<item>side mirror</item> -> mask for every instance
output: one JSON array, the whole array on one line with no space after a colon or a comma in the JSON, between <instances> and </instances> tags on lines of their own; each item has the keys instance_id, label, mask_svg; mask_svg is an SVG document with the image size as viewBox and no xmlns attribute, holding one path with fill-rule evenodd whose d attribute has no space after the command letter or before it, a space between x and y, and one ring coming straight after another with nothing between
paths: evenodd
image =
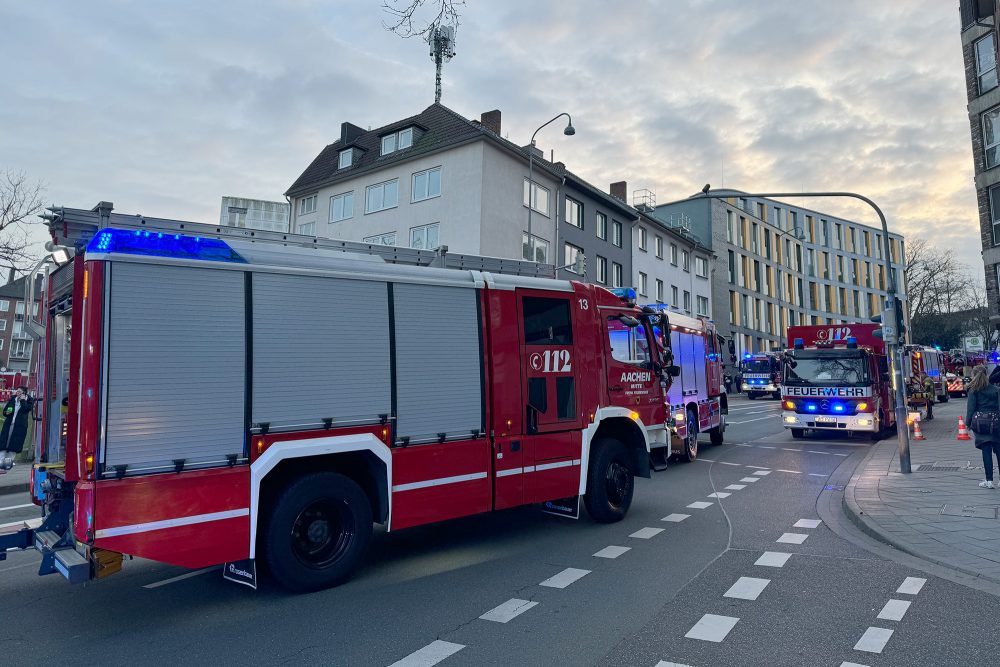
<instances>
[{"instance_id":1,"label":"side mirror","mask_svg":"<svg viewBox=\"0 0 1000 667\"><path fill-rule=\"evenodd\" d=\"M666 371L669 376L674 377L678 377L681 372L681 368L676 365L671 365L666 367Z\"/></svg>"}]
</instances>

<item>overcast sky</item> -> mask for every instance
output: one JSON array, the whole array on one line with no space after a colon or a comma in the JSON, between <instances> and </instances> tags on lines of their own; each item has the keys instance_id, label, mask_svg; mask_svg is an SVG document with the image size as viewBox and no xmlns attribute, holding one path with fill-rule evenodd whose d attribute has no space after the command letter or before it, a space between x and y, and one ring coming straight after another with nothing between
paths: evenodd
<instances>
[{"instance_id":1,"label":"overcast sky","mask_svg":"<svg viewBox=\"0 0 1000 667\"><path fill-rule=\"evenodd\" d=\"M443 103L469 118L498 107L507 138L524 145L536 127L561 111L571 112L578 134L566 138L555 125L539 133L538 145L603 190L614 180L627 180L630 189L650 188L661 203L689 196L707 183L745 190L856 190L880 202L894 231L933 238L966 254L979 275L982 271L957 2L940 0L877 2L870 0L671 0L609 3L604 0L471 0L461 11L456 58L445 66ZM83 208L108 199L121 212L217 222L221 195L281 200L282 194L325 144L337 139L342 120L373 128L417 113L434 101L434 70L426 44L386 32L380 0L204 1L1 0L0 168L17 168L46 183L48 201ZM864 205L827 201L795 202L874 225L878 220Z\"/></svg>"}]
</instances>

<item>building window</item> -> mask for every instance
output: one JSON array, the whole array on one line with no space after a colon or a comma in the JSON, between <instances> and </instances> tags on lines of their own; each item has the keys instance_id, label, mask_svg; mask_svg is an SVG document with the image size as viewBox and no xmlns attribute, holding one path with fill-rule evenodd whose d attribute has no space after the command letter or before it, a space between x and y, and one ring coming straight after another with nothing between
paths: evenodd
<instances>
[{"instance_id":1,"label":"building window","mask_svg":"<svg viewBox=\"0 0 1000 667\"><path fill-rule=\"evenodd\" d=\"M331 197L330 202L330 222L335 222L353 218L353 191Z\"/></svg>"},{"instance_id":2,"label":"building window","mask_svg":"<svg viewBox=\"0 0 1000 667\"><path fill-rule=\"evenodd\" d=\"M418 249L435 249L439 247L439 223L432 224L415 227L410 229L410 247Z\"/></svg>"},{"instance_id":3,"label":"building window","mask_svg":"<svg viewBox=\"0 0 1000 667\"><path fill-rule=\"evenodd\" d=\"M584 226L583 219L583 207L581 203L566 196L565 205L565 220L567 223L577 227L582 230Z\"/></svg>"},{"instance_id":4,"label":"building window","mask_svg":"<svg viewBox=\"0 0 1000 667\"><path fill-rule=\"evenodd\" d=\"M549 244L545 240L533 235L529 236L526 232L522 234L522 255L523 259L540 263L548 263L548 254Z\"/></svg>"},{"instance_id":5,"label":"building window","mask_svg":"<svg viewBox=\"0 0 1000 667\"><path fill-rule=\"evenodd\" d=\"M596 279L599 284L607 284L608 277L607 276L607 258L598 255L596 258Z\"/></svg>"},{"instance_id":6,"label":"building window","mask_svg":"<svg viewBox=\"0 0 1000 667\"><path fill-rule=\"evenodd\" d=\"M353 161L353 149L346 149L339 152L338 169L342 169L347 168L351 166Z\"/></svg>"},{"instance_id":7,"label":"building window","mask_svg":"<svg viewBox=\"0 0 1000 667\"><path fill-rule=\"evenodd\" d=\"M297 233L302 235L315 236L315 222L310 222L308 223L302 223L297 226Z\"/></svg>"},{"instance_id":8,"label":"building window","mask_svg":"<svg viewBox=\"0 0 1000 667\"><path fill-rule=\"evenodd\" d=\"M398 179L392 180L366 187L366 214L380 211L396 207L398 198Z\"/></svg>"},{"instance_id":9,"label":"building window","mask_svg":"<svg viewBox=\"0 0 1000 667\"><path fill-rule=\"evenodd\" d=\"M735 256L734 252L731 249L728 253L728 280L731 285L736 283Z\"/></svg>"},{"instance_id":10,"label":"building window","mask_svg":"<svg viewBox=\"0 0 1000 667\"><path fill-rule=\"evenodd\" d=\"M362 242L376 245L395 246L396 244L396 233L394 232L393 232L364 237Z\"/></svg>"},{"instance_id":11,"label":"building window","mask_svg":"<svg viewBox=\"0 0 1000 667\"><path fill-rule=\"evenodd\" d=\"M299 200L299 214L302 215L309 214L315 212L317 203L317 195L311 195L313 196L306 197Z\"/></svg>"},{"instance_id":12,"label":"building window","mask_svg":"<svg viewBox=\"0 0 1000 667\"><path fill-rule=\"evenodd\" d=\"M584 254L584 249L569 243L565 243L564 250L564 265L567 271L575 273L579 273L576 268L577 259Z\"/></svg>"},{"instance_id":13,"label":"building window","mask_svg":"<svg viewBox=\"0 0 1000 667\"><path fill-rule=\"evenodd\" d=\"M10 356L12 358L18 358L27 359L28 355L29 341L24 339L17 339L12 341Z\"/></svg>"},{"instance_id":14,"label":"building window","mask_svg":"<svg viewBox=\"0 0 1000 667\"><path fill-rule=\"evenodd\" d=\"M0 350L3 350L4 348L4 340L2 339L0 339ZM5 322L4 324L6 324Z\"/></svg>"},{"instance_id":15,"label":"building window","mask_svg":"<svg viewBox=\"0 0 1000 667\"><path fill-rule=\"evenodd\" d=\"M678 287L671 285L671 304L675 307L679 306L679 296Z\"/></svg>"},{"instance_id":16,"label":"building window","mask_svg":"<svg viewBox=\"0 0 1000 667\"><path fill-rule=\"evenodd\" d=\"M685 312L690 313L691 311L691 293L686 290L683 293L683 308Z\"/></svg>"},{"instance_id":17,"label":"building window","mask_svg":"<svg viewBox=\"0 0 1000 667\"><path fill-rule=\"evenodd\" d=\"M989 191L990 204L992 223L992 233L993 245L1000 245L1000 186L992 186ZM7 311L6 301L0 301L0 310Z\"/></svg>"},{"instance_id":18,"label":"building window","mask_svg":"<svg viewBox=\"0 0 1000 667\"><path fill-rule=\"evenodd\" d=\"M678 263L678 247L674 244L670 244L670 263L676 267Z\"/></svg>"},{"instance_id":19,"label":"building window","mask_svg":"<svg viewBox=\"0 0 1000 667\"><path fill-rule=\"evenodd\" d=\"M983 113L983 138L985 153L986 168L991 168L1000 163L1000 106Z\"/></svg>"},{"instance_id":20,"label":"building window","mask_svg":"<svg viewBox=\"0 0 1000 667\"><path fill-rule=\"evenodd\" d=\"M529 182L528 179L524 179L523 188L523 206L529 206L529 185L530 187L530 205L531 209L546 216L549 216L549 190L535 182Z\"/></svg>"},{"instance_id":21,"label":"building window","mask_svg":"<svg viewBox=\"0 0 1000 667\"><path fill-rule=\"evenodd\" d=\"M664 297L664 284L662 280L656 278L655 283L655 297L657 302L663 303Z\"/></svg>"},{"instance_id":22,"label":"building window","mask_svg":"<svg viewBox=\"0 0 1000 667\"><path fill-rule=\"evenodd\" d=\"M686 250L681 252L681 261L683 271L690 271L690 265L689 254Z\"/></svg>"},{"instance_id":23,"label":"building window","mask_svg":"<svg viewBox=\"0 0 1000 667\"><path fill-rule=\"evenodd\" d=\"M7 300L0 300L0 311L5 312L9 311L10 302Z\"/></svg>"},{"instance_id":24,"label":"building window","mask_svg":"<svg viewBox=\"0 0 1000 667\"><path fill-rule=\"evenodd\" d=\"M440 196L441 192L441 166L430 169L414 173L412 177L411 202L416 202Z\"/></svg>"},{"instance_id":25,"label":"building window","mask_svg":"<svg viewBox=\"0 0 1000 667\"><path fill-rule=\"evenodd\" d=\"M623 230L622 223L617 221L612 221L612 243L617 247L622 247L622 238Z\"/></svg>"},{"instance_id":26,"label":"building window","mask_svg":"<svg viewBox=\"0 0 1000 667\"><path fill-rule=\"evenodd\" d=\"M6 331L7 327L7 321L3 319L0 319L0 331Z\"/></svg>"},{"instance_id":27,"label":"building window","mask_svg":"<svg viewBox=\"0 0 1000 667\"><path fill-rule=\"evenodd\" d=\"M757 217L762 220L766 219L765 218L765 205L760 202L756 202L757 213Z\"/></svg>"},{"instance_id":28,"label":"building window","mask_svg":"<svg viewBox=\"0 0 1000 667\"><path fill-rule=\"evenodd\" d=\"M706 258L697 256L695 258L695 271L697 276L704 278L708 278L708 263Z\"/></svg>"},{"instance_id":29,"label":"building window","mask_svg":"<svg viewBox=\"0 0 1000 667\"><path fill-rule=\"evenodd\" d=\"M413 142L413 128L407 128L382 137L381 146L381 155L386 155L390 153L410 147Z\"/></svg>"},{"instance_id":30,"label":"building window","mask_svg":"<svg viewBox=\"0 0 1000 667\"><path fill-rule=\"evenodd\" d=\"M735 242L733 240L734 236L733 231L734 224L733 223L733 213L731 210L727 210L727 242L731 243Z\"/></svg>"},{"instance_id":31,"label":"building window","mask_svg":"<svg viewBox=\"0 0 1000 667\"><path fill-rule=\"evenodd\" d=\"M696 304L697 308L696 313L701 316L709 316L708 307L708 297L698 296L696 298Z\"/></svg>"},{"instance_id":32,"label":"building window","mask_svg":"<svg viewBox=\"0 0 1000 667\"><path fill-rule=\"evenodd\" d=\"M663 257L663 239L659 236L655 236L655 240L654 244L656 257L662 259Z\"/></svg>"},{"instance_id":33,"label":"building window","mask_svg":"<svg viewBox=\"0 0 1000 667\"><path fill-rule=\"evenodd\" d=\"M643 227L639 226L639 230L638 245L640 250L647 251L647 230Z\"/></svg>"},{"instance_id":34,"label":"building window","mask_svg":"<svg viewBox=\"0 0 1000 667\"><path fill-rule=\"evenodd\" d=\"M597 237L603 240L607 240L607 215L598 212L596 216L597 223L596 226L596 233Z\"/></svg>"},{"instance_id":35,"label":"building window","mask_svg":"<svg viewBox=\"0 0 1000 667\"><path fill-rule=\"evenodd\" d=\"M996 62L997 57L993 33L991 32L974 44L979 93L981 95L998 86Z\"/></svg>"},{"instance_id":36,"label":"building window","mask_svg":"<svg viewBox=\"0 0 1000 667\"><path fill-rule=\"evenodd\" d=\"M643 296L647 296L647 274L643 272L638 272L638 284L639 294Z\"/></svg>"},{"instance_id":37,"label":"building window","mask_svg":"<svg viewBox=\"0 0 1000 667\"><path fill-rule=\"evenodd\" d=\"M612 262L612 286L617 288L623 286L623 266L616 262Z\"/></svg>"}]
</instances>

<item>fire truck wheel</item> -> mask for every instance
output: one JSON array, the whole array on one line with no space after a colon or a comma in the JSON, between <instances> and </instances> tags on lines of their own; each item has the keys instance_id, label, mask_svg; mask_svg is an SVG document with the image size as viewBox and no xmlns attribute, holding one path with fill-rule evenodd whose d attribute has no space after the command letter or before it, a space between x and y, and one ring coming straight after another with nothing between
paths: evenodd
<instances>
[{"instance_id":1,"label":"fire truck wheel","mask_svg":"<svg viewBox=\"0 0 1000 667\"><path fill-rule=\"evenodd\" d=\"M339 585L352 575L368 547L372 534L373 518L370 504L364 492L353 480L337 473L325 472L308 475L293 482L281 492L266 523L264 535L264 556L269 572L280 585L295 592L308 592Z\"/></svg>"},{"instance_id":2,"label":"fire truck wheel","mask_svg":"<svg viewBox=\"0 0 1000 667\"><path fill-rule=\"evenodd\" d=\"M792 428L791 431L792 437L795 439L802 439L804 436L804 429L800 429Z\"/></svg>"},{"instance_id":3,"label":"fire truck wheel","mask_svg":"<svg viewBox=\"0 0 1000 667\"><path fill-rule=\"evenodd\" d=\"M688 409L687 416L687 434L685 438L683 456L686 461L691 462L696 461L698 454L698 422L694 411Z\"/></svg>"},{"instance_id":4,"label":"fire truck wheel","mask_svg":"<svg viewBox=\"0 0 1000 667\"><path fill-rule=\"evenodd\" d=\"M587 492L584 498L584 503L590 516L596 521L602 523L611 523L623 519L631 505L634 489L634 477L631 458L624 444L612 438L601 438L593 444L588 475Z\"/></svg>"},{"instance_id":5,"label":"fire truck wheel","mask_svg":"<svg viewBox=\"0 0 1000 667\"><path fill-rule=\"evenodd\" d=\"M947 403L950 399L950 395L949 393L945 393L944 395L940 397L939 402L943 403Z\"/></svg>"},{"instance_id":6,"label":"fire truck wheel","mask_svg":"<svg viewBox=\"0 0 1000 667\"><path fill-rule=\"evenodd\" d=\"M710 437L710 441L713 446L718 446L723 444L724 440L724 432L721 426L713 428L708 431Z\"/></svg>"},{"instance_id":7,"label":"fire truck wheel","mask_svg":"<svg viewBox=\"0 0 1000 667\"><path fill-rule=\"evenodd\" d=\"M753 400L756 399L757 395L755 392L747 392L747 396L749 400Z\"/></svg>"}]
</instances>

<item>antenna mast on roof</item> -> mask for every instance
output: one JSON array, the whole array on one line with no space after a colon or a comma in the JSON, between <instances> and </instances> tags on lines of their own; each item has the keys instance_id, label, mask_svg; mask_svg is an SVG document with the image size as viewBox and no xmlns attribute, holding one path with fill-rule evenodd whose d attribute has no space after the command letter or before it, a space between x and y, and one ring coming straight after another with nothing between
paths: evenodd
<instances>
[{"instance_id":1,"label":"antenna mast on roof","mask_svg":"<svg viewBox=\"0 0 1000 667\"><path fill-rule=\"evenodd\" d=\"M443 25L439 23L427 34L427 40L430 47L430 58L434 60L436 69L435 86L435 103L440 103L442 92L442 64L449 61L455 54L455 27L448 25Z\"/></svg>"}]
</instances>

